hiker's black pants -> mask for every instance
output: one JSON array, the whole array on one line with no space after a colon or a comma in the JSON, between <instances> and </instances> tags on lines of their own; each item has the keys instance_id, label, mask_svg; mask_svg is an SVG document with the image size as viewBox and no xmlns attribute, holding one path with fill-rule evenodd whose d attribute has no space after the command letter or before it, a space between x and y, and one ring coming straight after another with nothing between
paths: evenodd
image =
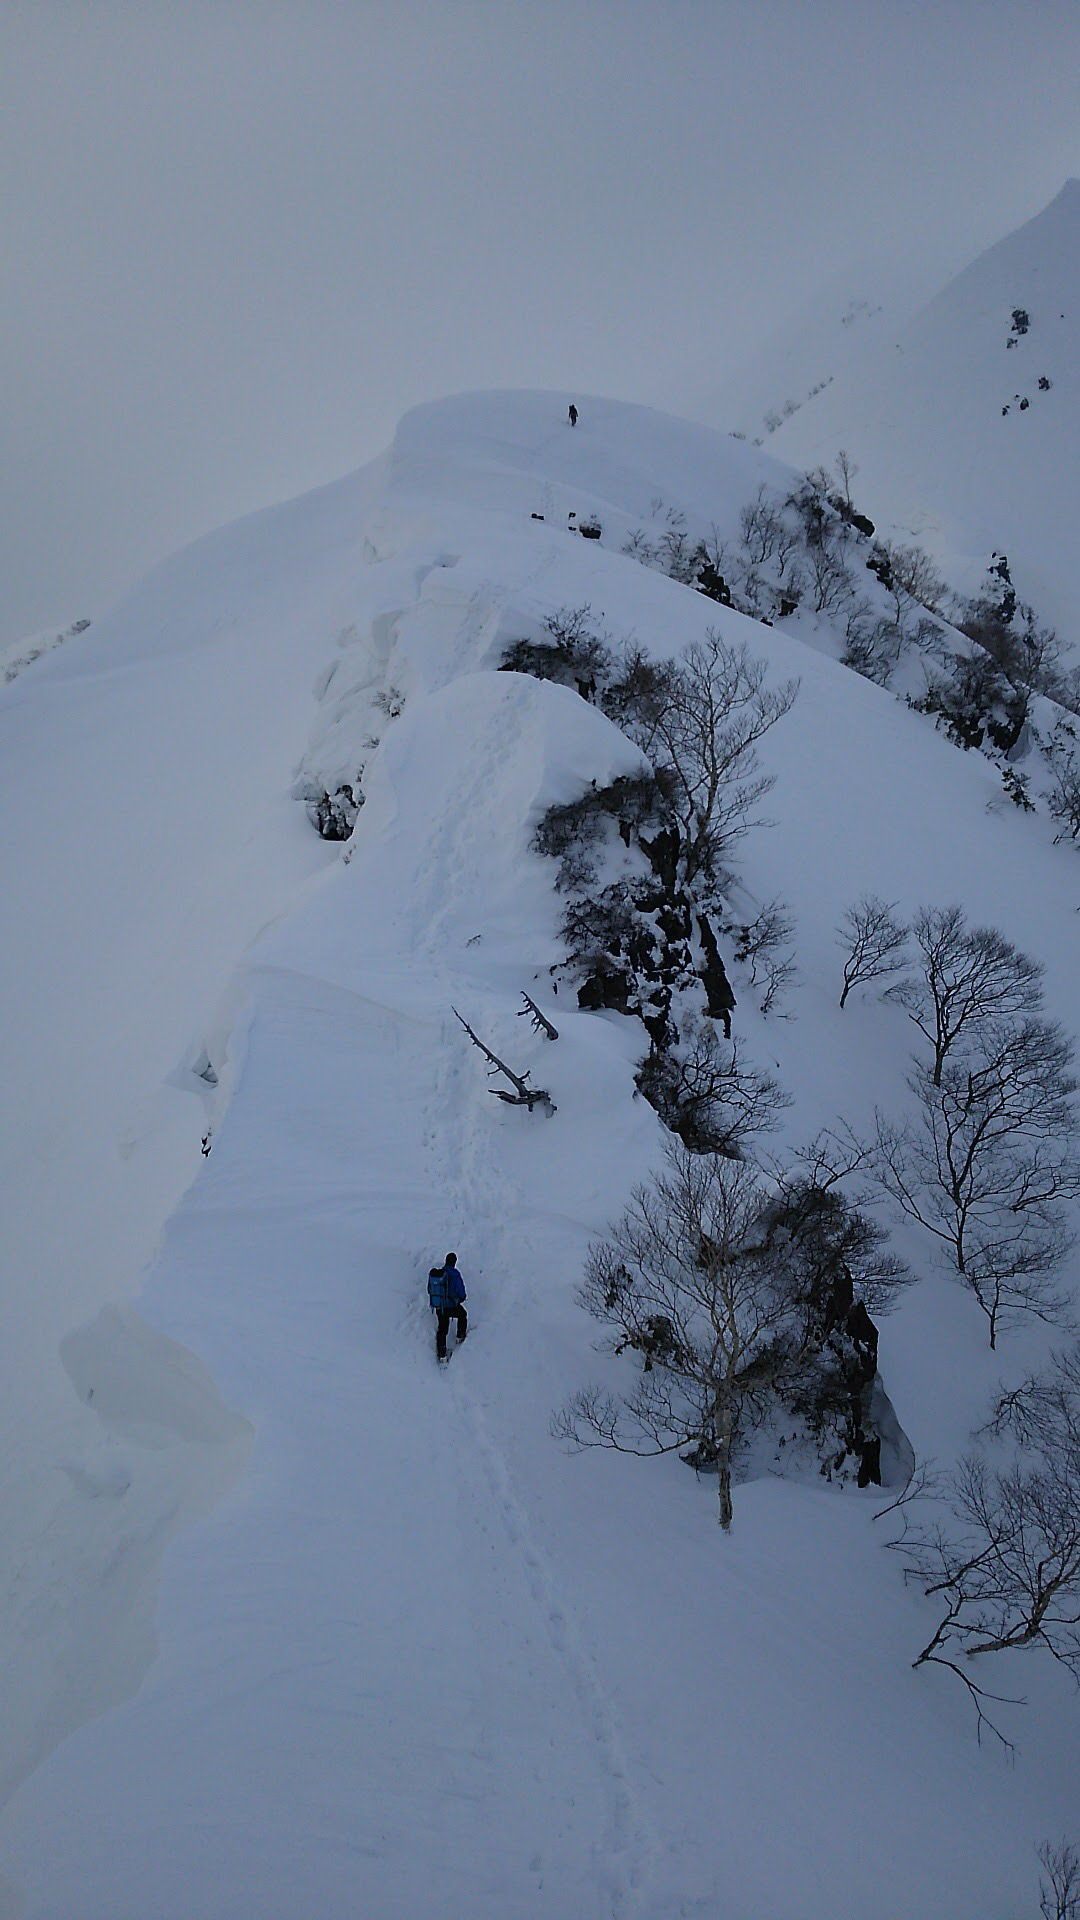
<instances>
[{"instance_id":1,"label":"hiker's black pants","mask_svg":"<svg viewBox=\"0 0 1080 1920\"><path fill-rule=\"evenodd\" d=\"M464 1304L455 1306L439 1309L437 1315L436 1349L438 1358L445 1358L447 1350L447 1335L451 1319L457 1319L457 1338L459 1342L464 1339L467 1331L467 1314Z\"/></svg>"}]
</instances>

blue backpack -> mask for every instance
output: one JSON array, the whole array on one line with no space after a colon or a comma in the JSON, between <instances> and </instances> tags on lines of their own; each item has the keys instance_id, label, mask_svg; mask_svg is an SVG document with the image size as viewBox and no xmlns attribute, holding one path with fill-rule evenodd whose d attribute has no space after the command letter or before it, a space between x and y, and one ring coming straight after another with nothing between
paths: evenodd
<instances>
[{"instance_id":1,"label":"blue backpack","mask_svg":"<svg viewBox=\"0 0 1080 1920\"><path fill-rule=\"evenodd\" d=\"M455 1267L432 1268L429 1272L428 1283L429 1302L433 1311L444 1311L461 1303L466 1296L459 1270Z\"/></svg>"}]
</instances>

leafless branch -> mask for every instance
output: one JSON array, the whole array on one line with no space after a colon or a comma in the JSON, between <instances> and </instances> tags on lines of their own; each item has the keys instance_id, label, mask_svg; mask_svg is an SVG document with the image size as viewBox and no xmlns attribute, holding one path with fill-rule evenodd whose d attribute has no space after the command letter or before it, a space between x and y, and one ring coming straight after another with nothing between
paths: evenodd
<instances>
[{"instance_id":1,"label":"leafless branch","mask_svg":"<svg viewBox=\"0 0 1080 1920\"><path fill-rule=\"evenodd\" d=\"M510 1093L498 1088L491 1089L499 1098L508 1104L525 1106L531 1112L537 1105L550 1114L557 1111L546 1090L533 1088L528 1085L529 1073L518 1075L487 1047L455 1008L451 1009L473 1043L490 1063L489 1074L500 1073L511 1083L515 1091Z\"/></svg>"},{"instance_id":2,"label":"leafless branch","mask_svg":"<svg viewBox=\"0 0 1080 1920\"><path fill-rule=\"evenodd\" d=\"M984 1730L988 1732L1000 1743L1007 1755L1011 1757L1015 1754L1015 1746L988 1715L983 1706L984 1701L1021 1707L1027 1704L1023 1697L997 1695L979 1687L957 1663L928 1648L924 1650L912 1664L916 1668L923 1664L936 1664L955 1674L965 1686L975 1706L977 1742L981 1745Z\"/></svg>"},{"instance_id":3,"label":"leafless branch","mask_svg":"<svg viewBox=\"0 0 1080 1920\"><path fill-rule=\"evenodd\" d=\"M531 1022L538 1032L543 1032L546 1037L551 1040L557 1040L559 1036L557 1030L528 994L523 989L521 995L525 1003L524 1007L518 1011L517 1017L529 1017Z\"/></svg>"},{"instance_id":4,"label":"leafless branch","mask_svg":"<svg viewBox=\"0 0 1080 1920\"><path fill-rule=\"evenodd\" d=\"M1039 1860L1050 1882L1040 1880L1040 1920L1080 1920L1080 1851L1064 1840L1058 1848L1046 1843L1037 1848Z\"/></svg>"},{"instance_id":5,"label":"leafless branch","mask_svg":"<svg viewBox=\"0 0 1080 1920\"><path fill-rule=\"evenodd\" d=\"M908 930L896 916L895 906L872 894L864 895L847 909L836 935L846 954L842 991L839 1003L842 1010L853 987L873 979L888 978L903 972L907 962Z\"/></svg>"}]
</instances>

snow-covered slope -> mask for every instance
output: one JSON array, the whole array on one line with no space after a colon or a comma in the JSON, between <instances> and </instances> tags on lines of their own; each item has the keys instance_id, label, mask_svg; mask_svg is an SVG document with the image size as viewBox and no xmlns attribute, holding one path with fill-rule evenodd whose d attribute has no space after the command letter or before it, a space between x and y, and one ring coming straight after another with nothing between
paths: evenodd
<instances>
[{"instance_id":1,"label":"snow-covered slope","mask_svg":"<svg viewBox=\"0 0 1080 1920\"><path fill-rule=\"evenodd\" d=\"M877 358L881 342L910 311L866 294L853 295L835 288L785 324L772 336L757 342L749 360L725 372L717 387L704 396L695 414L715 427L727 429L758 446L778 429L780 424L824 391L842 374L846 377L865 362Z\"/></svg>"},{"instance_id":2,"label":"snow-covered slope","mask_svg":"<svg viewBox=\"0 0 1080 1920\"><path fill-rule=\"evenodd\" d=\"M83 618L66 628L45 630L10 643L0 650L0 684L7 684L36 660L84 632L91 623Z\"/></svg>"},{"instance_id":3,"label":"snow-covered slope","mask_svg":"<svg viewBox=\"0 0 1080 1920\"><path fill-rule=\"evenodd\" d=\"M803 682L798 704L766 742L778 785L742 863L750 892L785 895L796 917L799 977L786 1020L765 1021L737 976L739 1034L793 1094L787 1139L902 1098L907 1018L869 999L838 1012L837 919L869 887L902 906L956 899L1046 961L1050 1006L1071 1014L1078 873L1042 820L1000 810L995 770L832 661L639 565L619 549L658 497L707 523L732 519L773 464L728 439L633 408L583 399L576 431L558 395L466 397L411 414L377 470L218 535L169 565L82 645L30 667L0 705L11 775L2 807L23 915L5 957L4 1003L16 1005L14 1185L27 1210L13 1268L17 1364L6 1387L17 1567L7 1741L13 1772L41 1760L5 1813L6 1912L35 1920L339 1916L425 1920L758 1915L817 1920L872 1909L906 1920L1000 1920L1033 1907L1034 1843L1070 1830L1080 1738L1075 1704L1039 1654L1025 1656L1017 1766L976 1743L966 1697L911 1662L930 1626L873 1524L881 1494L766 1477L739 1489L734 1533L720 1536L712 1490L678 1462L567 1455L550 1435L550 1415L574 1387L625 1364L597 1356L575 1292L585 1248L658 1158L661 1127L633 1087L642 1029L552 993L560 901L530 836L543 808L639 764L610 721L565 688L495 671L505 647L559 608L588 603L610 632L671 653L713 626ZM907 1238L920 1278L882 1329L881 1372L917 1453L952 1459L991 1398L1044 1344L1019 1333L991 1356L974 1306ZM449 1245L465 1271L473 1330L445 1377L435 1369L423 1276ZM453 1009L552 1094L551 1118L497 1102ZM366 799L345 849L327 851L290 795L356 775ZM524 988L560 1029L553 1045L518 1017ZM597 541L568 531L569 515L601 524ZM136 1313L127 1303L160 1229Z\"/></svg>"},{"instance_id":4,"label":"snow-covered slope","mask_svg":"<svg viewBox=\"0 0 1080 1920\"><path fill-rule=\"evenodd\" d=\"M784 423L768 441L769 452L800 467L832 462L843 447L860 466L854 489L860 506L879 524L893 524L928 548L957 587L974 592L994 551L1007 554L1018 593L1075 648L1080 644L1080 579L1075 532L1077 439L1080 432L1080 390L1077 379L1080 314L1080 181L1070 180L1047 209L975 260L874 357L837 379Z\"/></svg>"}]
</instances>

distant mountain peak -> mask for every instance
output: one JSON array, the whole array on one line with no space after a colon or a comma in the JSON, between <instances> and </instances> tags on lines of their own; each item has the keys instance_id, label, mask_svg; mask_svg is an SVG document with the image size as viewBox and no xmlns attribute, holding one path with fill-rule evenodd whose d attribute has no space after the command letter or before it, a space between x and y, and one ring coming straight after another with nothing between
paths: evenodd
<instances>
[{"instance_id":1,"label":"distant mountain peak","mask_svg":"<svg viewBox=\"0 0 1080 1920\"><path fill-rule=\"evenodd\" d=\"M1047 206L965 266L892 340L871 342L874 349L784 421L767 443L778 458L805 467L831 463L842 446L859 466L858 505L879 524L891 525L926 546L954 584L970 585L995 549L1008 551L1020 597L1066 636L1080 633L1080 568L1075 549L1075 446L1080 424L1080 384L1076 377L1080 307L1080 247L1076 243L1080 180L1070 178Z\"/></svg>"}]
</instances>

